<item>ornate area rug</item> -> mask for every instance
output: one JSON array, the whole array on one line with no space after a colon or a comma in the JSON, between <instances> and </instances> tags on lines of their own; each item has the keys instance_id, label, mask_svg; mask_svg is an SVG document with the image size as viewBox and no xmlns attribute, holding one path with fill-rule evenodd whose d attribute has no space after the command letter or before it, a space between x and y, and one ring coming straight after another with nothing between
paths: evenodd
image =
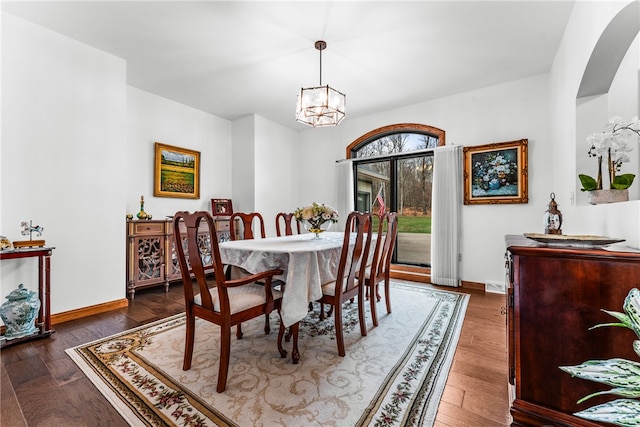
<instances>
[{"instance_id":1,"label":"ornate area rug","mask_svg":"<svg viewBox=\"0 0 640 427\"><path fill-rule=\"evenodd\" d=\"M416 285L393 283L391 293L393 313L387 315L383 300L378 303L379 326L374 329L367 314L368 336L362 337L359 332L356 303L346 305L344 316L346 358L338 357L332 317L320 322L318 303L301 324L299 344L301 357L299 365L292 364L290 357L281 359L277 350L277 333L263 334L264 319L260 318L243 324L244 339L238 340L233 337L227 387L224 393L216 393L219 327L197 320L192 369L182 371L185 327L182 314L67 350L68 354L131 426L341 426L432 426L454 354L468 301L469 295L430 289ZM277 313L271 315L272 331L278 328Z\"/></svg>"}]
</instances>

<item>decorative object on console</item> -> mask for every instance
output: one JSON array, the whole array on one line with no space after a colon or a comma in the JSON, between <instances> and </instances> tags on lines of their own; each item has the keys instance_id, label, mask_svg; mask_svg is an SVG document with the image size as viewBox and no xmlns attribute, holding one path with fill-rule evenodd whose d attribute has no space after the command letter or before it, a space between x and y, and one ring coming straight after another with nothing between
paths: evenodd
<instances>
[{"instance_id":1,"label":"decorative object on console","mask_svg":"<svg viewBox=\"0 0 640 427\"><path fill-rule=\"evenodd\" d=\"M595 179L589 175L579 174L579 178L582 185L581 191L589 191L589 203L594 204L628 201L628 188L633 184L635 174L626 174L616 175L621 169L622 164L631 160L628 154L633 148L630 143L634 138L637 143L640 136L640 120L636 117L632 119L630 123L626 123L619 117L612 117L603 132L597 132L588 136L587 140L590 146L588 156L597 158L597 175ZM609 189L603 189L602 166L605 157L607 161L607 167L609 179Z\"/></svg>"},{"instance_id":2,"label":"decorative object on console","mask_svg":"<svg viewBox=\"0 0 640 427\"><path fill-rule=\"evenodd\" d=\"M552 192L550 195L551 200L550 200L547 211L545 211L544 218L545 234L561 235L562 233L561 226L562 228L562 214L557 208L557 204L555 201L555 193Z\"/></svg>"},{"instance_id":3,"label":"decorative object on console","mask_svg":"<svg viewBox=\"0 0 640 427\"><path fill-rule=\"evenodd\" d=\"M621 426L637 425L638 413L640 413L640 402L634 399L640 396L640 366L639 362L618 358L613 358L604 360L590 360L576 366L560 366L559 368L575 377L600 383L614 387L613 389L596 392L586 396L578 401L578 404L583 402L592 397L607 394L617 395L627 399L619 399L600 404L575 413L574 415L590 420L610 423ZM623 305L624 313L602 310L617 319L616 323L599 324L590 329L606 326L617 326L631 329L640 340L640 318L638 317L640 305L640 292L636 287L629 291ZM631 344L634 351L640 357L640 341L636 340Z\"/></svg>"},{"instance_id":4,"label":"decorative object on console","mask_svg":"<svg viewBox=\"0 0 640 427\"><path fill-rule=\"evenodd\" d=\"M14 290L6 297L7 300L0 307L0 316L6 327L6 333L2 338L7 340L24 337L38 332L35 322L41 304L36 292L27 290L22 283Z\"/></svg>"},{"instance_id":5,"label":"decorative object on console","mask_svg":"<svg viewBox=\"0 0 640 427\"><path fill-rule=\"evenodd\" d=\"M337 222L339 216L337 211L330 206L313 202L312 204L301 208L297 208L294 212L294 216L297 221L303 222L306 230L315 234L315 239L319 239L320 233L328 230L333 223Z\"/></svg>"},{"instance_id":6,"label":"decorative object on console","mask_svg":"<svg viewBox=\"0 0 640 427\"><path fill-rule=\"evenodd\" d=\"M464 147L464 204L489 204L528 203L528 172L527 157L528 139L523 139L515 141Z\"/></svg>"},{"instance_id":7,"label":"decorative object on console","mask_svg":"<svg viewBox=\"0 0 640 427\"><path fill-rule=\"evenodd\" d=\"M10 240L5 236L0 236L0 250L12 250L13 248L13 246Z\"/></svg>"},{"instance_id":8,"label":"decorative object on console","mask_svg":"<svg viewBox=\"0 0 640 427\"><path fill-rule=\"evenodd\" d=\"M144 211L144 197L145 196L141 195L140 200L140 210L137 214L136 217L140 220L151 220L152 216L148 214ZM126 219L130 219L128 215Z\"/></svg>"},{"instance_id":9,"label":"decorative object on console","mask_svg":"<svg viewBox=\"0 0 640 427\"><path fill-rule=\"evenodd\" d=\"M155 147L154 190L154 196L159 197L170 197L200 199L200 179L199 175L200 169L200 152L183 148L168 145L156 142Z\"/></svg>"},{"instance_id":10,"label":"decorative object on console","mask_svg":"<svg viewBox=\"0 0 640 427\"><path fill-rule=\"evenodd\" d=\"M233 214L233 208L231 199L211 199L212 215L215 216L229 216Z\"/></svg>"},{"instance_id":11,"label":"decorative object on console","mask_svg":"<svg viewBox=\"0 0 640 427\"><path fill-rule=\"evenodd\" d=\"M314 47L319 51L320 59L320 84L316 87L302 88L297 100L296 117L296 121L315 127L330 126L334 126L340 123L345 116L346 95L328 86L322 86L322 52L327 46L326 41L315 41Z\"/></svg>"},{"instance_id":12,"label":"decorative object on console","mask_svg":"<svg viewBox=\"0 0 640 427\"><path fill-rule=\"evenodd\" d=\"M32 220L29 220L29 222L23 221L21 223L22 228L21 233L24 236L29 235L29 240L25 241L14 241L12 245L16 248L29 247L43 247L45 244L45 240L34 240L32 239L34 231L38 236L41 236L44 228L38 225L33 226Z\"/></svg>"}]
</instances>

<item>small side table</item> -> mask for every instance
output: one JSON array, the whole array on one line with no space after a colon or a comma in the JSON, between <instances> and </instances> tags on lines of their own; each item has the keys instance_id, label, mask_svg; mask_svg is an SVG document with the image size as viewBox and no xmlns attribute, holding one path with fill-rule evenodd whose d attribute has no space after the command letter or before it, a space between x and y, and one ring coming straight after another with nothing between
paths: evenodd
<instances>
[{"instance_id":1,"label":"small side table","mask_svg":"<svg viewBox=\"0 0 640 427\"><path fill-rule=\"evenodd\" d=\"M54 331L51 327L50 294L50 260L54 247L36 247L34 248L22 248L4 251L0 251L0 260L14 259L36 257L38 258L38 296L41 302L37 320L38 332L24 337L6 340L2 337L0 348L26 341L43 338L50 336Z\"/></svg>"}]
</instances>

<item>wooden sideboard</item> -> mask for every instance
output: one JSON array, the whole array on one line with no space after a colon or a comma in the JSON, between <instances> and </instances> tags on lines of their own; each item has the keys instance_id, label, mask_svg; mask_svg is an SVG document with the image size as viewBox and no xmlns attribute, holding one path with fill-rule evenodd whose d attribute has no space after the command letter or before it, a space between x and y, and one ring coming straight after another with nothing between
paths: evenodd
<instances>
[{"instance_id":1,"label":"wooden sideboard","mask_svg":"<svg viewBox=\"0 0 640 427\"><path fill-rule=\"evenodd\" d=\"M182 280L177 255L174 248L173 227L172 220L126 220L126 289L128 298L133 299L137 289L153 286L164 285L167 292L170 282ZM218 217L214 217L218 241L224 241L229 240L229 217ZM201 233L203 244L207 245L208 234L207 229L203 228Z\"/></svg>"},{"instance_id":2,"label":"wooden sideboard","mask_svg":"<svg viewBox=\"0 0 640 427\"><path fill-rule=\"evenodd\" d=\"M591 393L612 388L605 385L576 378L560 370L559 366L577 365L588 360L614 358L639 359L631 347L636 336L630 329L616 327L606 327L589 330L594 325L616 321L600 309L622 312L624 299L632 288L640 288L640 253L591 249L545 246L521 236L506 236L506 270L508 285L507 322L510 390L512 399L511 410L514 426L564 426L587 427L604 425L576 417L573 413L616 398L609 395L591 398L579 405L576 401Z\"/></svg>"}]
</instances>

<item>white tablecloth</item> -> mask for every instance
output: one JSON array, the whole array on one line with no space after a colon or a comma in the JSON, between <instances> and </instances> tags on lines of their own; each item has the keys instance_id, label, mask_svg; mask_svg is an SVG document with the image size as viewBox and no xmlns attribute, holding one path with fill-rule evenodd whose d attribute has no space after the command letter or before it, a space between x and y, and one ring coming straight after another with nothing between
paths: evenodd
<instances>
[{"instance_id":1,"label":"white tablecloth","mask_svg":"<svg viewBox=\"0 0 640 427\"><path fill-rule=\"evenodd\" d=\"M251 273L256 273L276 268L283 270L283 275L274 277L286 283L282 304L281 312L284 325L288 327L301 320L306 316L309 302L315 301L322 297L321 285L335 280L339 263L344 236L343 232L323 232L319 241L314 239L313 233L279 237L270 237L262 239L239 240L220 243L220 255L223 263L240 267Z\"/></svg>"}]
</instances>

